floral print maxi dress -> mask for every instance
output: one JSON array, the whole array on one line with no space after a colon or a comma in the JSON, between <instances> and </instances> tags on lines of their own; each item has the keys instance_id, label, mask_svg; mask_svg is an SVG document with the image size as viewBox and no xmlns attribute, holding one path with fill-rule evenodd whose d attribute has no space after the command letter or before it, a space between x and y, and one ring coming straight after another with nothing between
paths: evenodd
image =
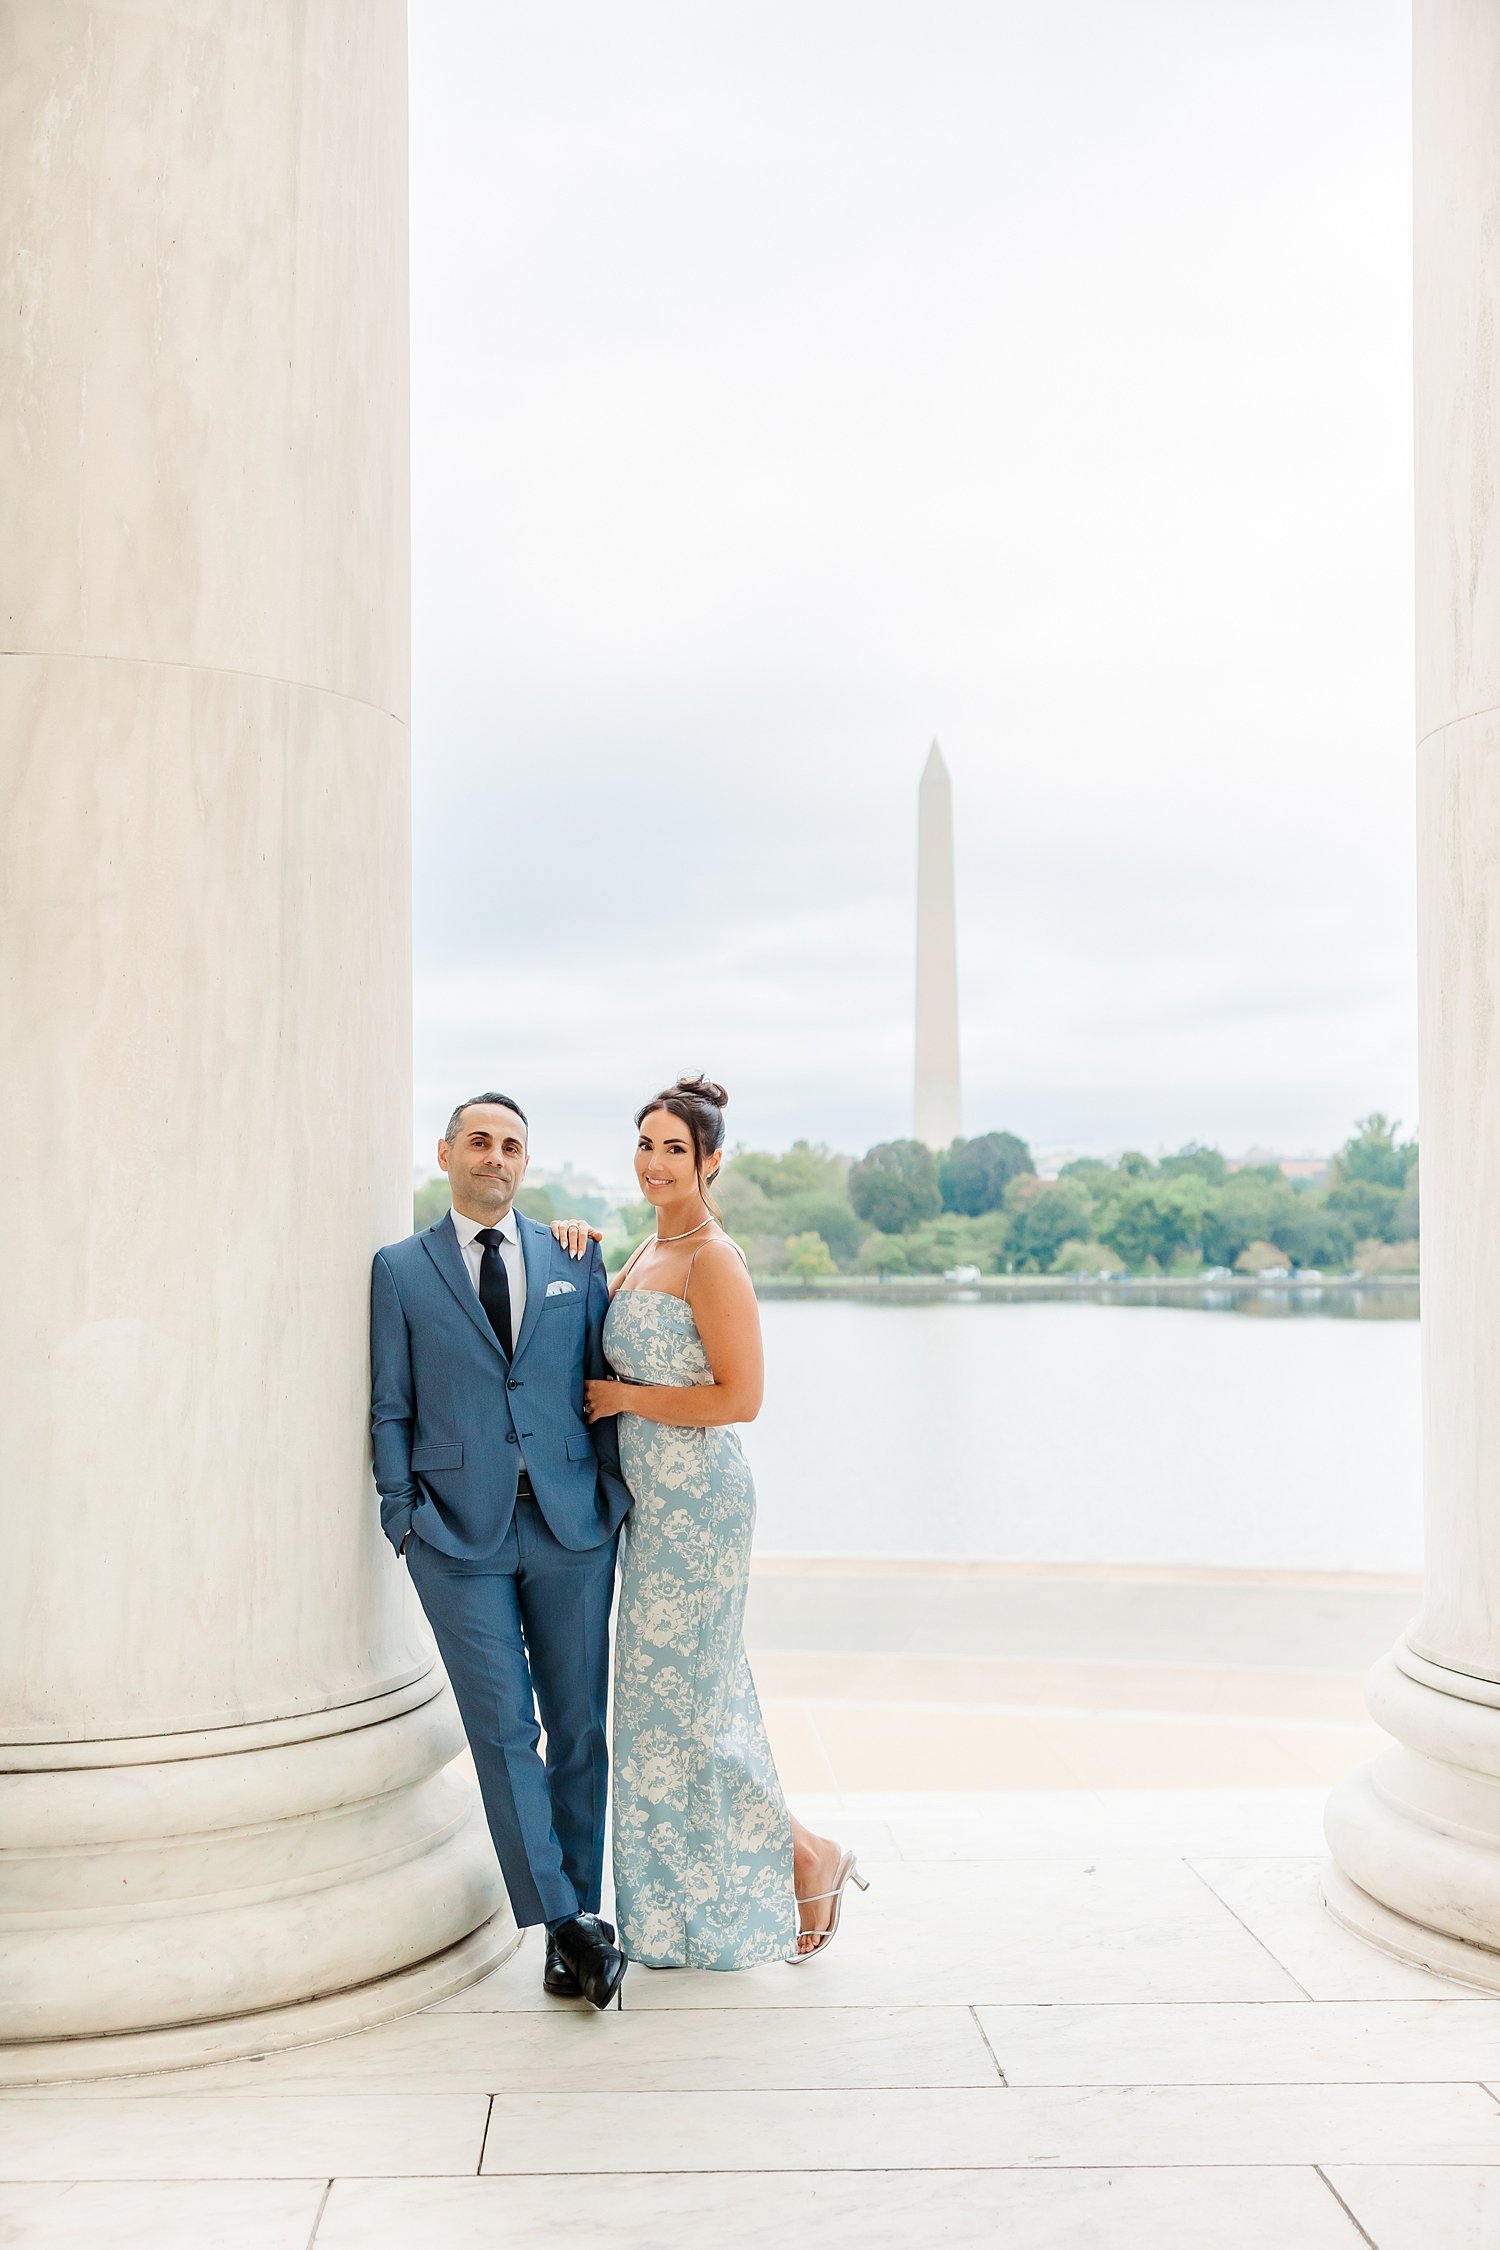
<instances>
[{"instance_id":1,"label":"floral print maxi dress","mask_svg":"<svg viewBox=\"0 0 1500 2250\"><path fill-rule=\"evenodd\" d=\"M752 1477L737 1438L729 1428L671 1428L622 1413L619 1419L620 1462L634 1502L627 1519L615 1656L612 1851L622 1948L631 1960L648 1966L732 1970L795 1956L797 1923L789 1819L741 1637L755 1509ZM615 1292L604 1331L605 1352L618 1377L646 1385L692 1386L713 1380L690 1304L671 1293L627 1286Z\"/></svg>"}]
</instances>

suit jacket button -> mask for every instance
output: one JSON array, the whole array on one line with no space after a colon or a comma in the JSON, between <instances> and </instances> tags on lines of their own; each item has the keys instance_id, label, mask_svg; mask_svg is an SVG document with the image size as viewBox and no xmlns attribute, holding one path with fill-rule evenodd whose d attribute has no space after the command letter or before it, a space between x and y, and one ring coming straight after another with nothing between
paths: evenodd
<instances>
[{"instance_id":1,"label":"suit jacket button","mask_svg":"<svg viewBox=\"0 0 1500 2250\"><path fill-rule=\"evenodd\" d=\"M512 1378L507 1378L507 1389L513 1391L522 1387L518 1379Z\"/></svg>"},{"instance_id":2,"label":"suit jacket button","mask_svg":"<svg viewBox=\"0 0 1500 2250\"><path fill-rule=\"evenodd\" d=\"M507 1438L507 1442L514 1444L518 1442L517 1434L514 1431L506 1432Z\"/></svg>"}]
</instances>

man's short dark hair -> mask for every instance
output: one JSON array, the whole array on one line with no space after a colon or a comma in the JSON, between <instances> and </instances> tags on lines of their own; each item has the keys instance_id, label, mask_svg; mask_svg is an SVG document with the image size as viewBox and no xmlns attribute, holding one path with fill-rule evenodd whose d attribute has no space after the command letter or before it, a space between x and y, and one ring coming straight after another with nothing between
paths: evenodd
<instances>
[{"instance_id":1,"label":"man's short dark hair","mask_svg":"<svg viewBox=\"0 0 1500 2250\"><path fill-rule=\"evenodd\" d=\"M529 1122L519 1103L507 1094L494 1091L487 1091L468 1098L457 1106L450 1117L443 1139L451 1144L459 1129L463 1115L469 1107L484 1105L505 1107L515 1113L529 1132Z\"/></svg>"}]
</instances>

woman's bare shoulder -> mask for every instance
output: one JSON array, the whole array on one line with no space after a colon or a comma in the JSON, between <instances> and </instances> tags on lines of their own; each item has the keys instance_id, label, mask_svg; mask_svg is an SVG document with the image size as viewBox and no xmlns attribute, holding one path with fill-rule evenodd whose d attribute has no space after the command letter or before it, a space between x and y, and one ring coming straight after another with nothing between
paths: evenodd
<instances>
[{"instance_id":1,"label":"woman's bare shoulder","mask_svg":"<svg viewBox=\"0 0 1500 2250\"><path fill-rule=\"evenodd\" d=\"M739 1294L754 1287L750 1284L747 1260L739 1245L727 1235L717 1235L701 1243L688 1267L688 1279L694 1288L705 1285L714 1290Z\"/></svg>"}]
</instances>

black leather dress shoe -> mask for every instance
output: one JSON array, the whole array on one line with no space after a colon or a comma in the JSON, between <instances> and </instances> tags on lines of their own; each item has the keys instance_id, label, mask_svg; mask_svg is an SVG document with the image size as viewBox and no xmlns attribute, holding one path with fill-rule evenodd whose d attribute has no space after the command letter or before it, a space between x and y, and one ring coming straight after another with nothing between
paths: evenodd
<instances>
[{"instance_id":1,"label":"black leather dress shoe","mask_svg":"<svg viewBox=\"0 0 1500 2250\"><path fill-rule=\"evenodd\" d=\"M543 1979L544 1990L553 1997L577 1998L583 1995L577 1978L558 1948L553 1938L548 1936ZM612 1944L616 1936L614 1926L603 1920L597 1920L597 1928Z\"/></svg>"},{"instance_id":2,"label":"black leather dress shoe","mask_svg":"<svg viewBox=\"0 0 1500 2250\"><path fill-rule=\"evenodd\" d=\"M601 2011L616 1998L625 1977L627 1962L615 1944L613 1928L594 1914L582 1913L559 1924L551 1934L549 1954L554 1948L563 1965L570 1971L580 1995Z\"/></svg>"}]
</instances>

